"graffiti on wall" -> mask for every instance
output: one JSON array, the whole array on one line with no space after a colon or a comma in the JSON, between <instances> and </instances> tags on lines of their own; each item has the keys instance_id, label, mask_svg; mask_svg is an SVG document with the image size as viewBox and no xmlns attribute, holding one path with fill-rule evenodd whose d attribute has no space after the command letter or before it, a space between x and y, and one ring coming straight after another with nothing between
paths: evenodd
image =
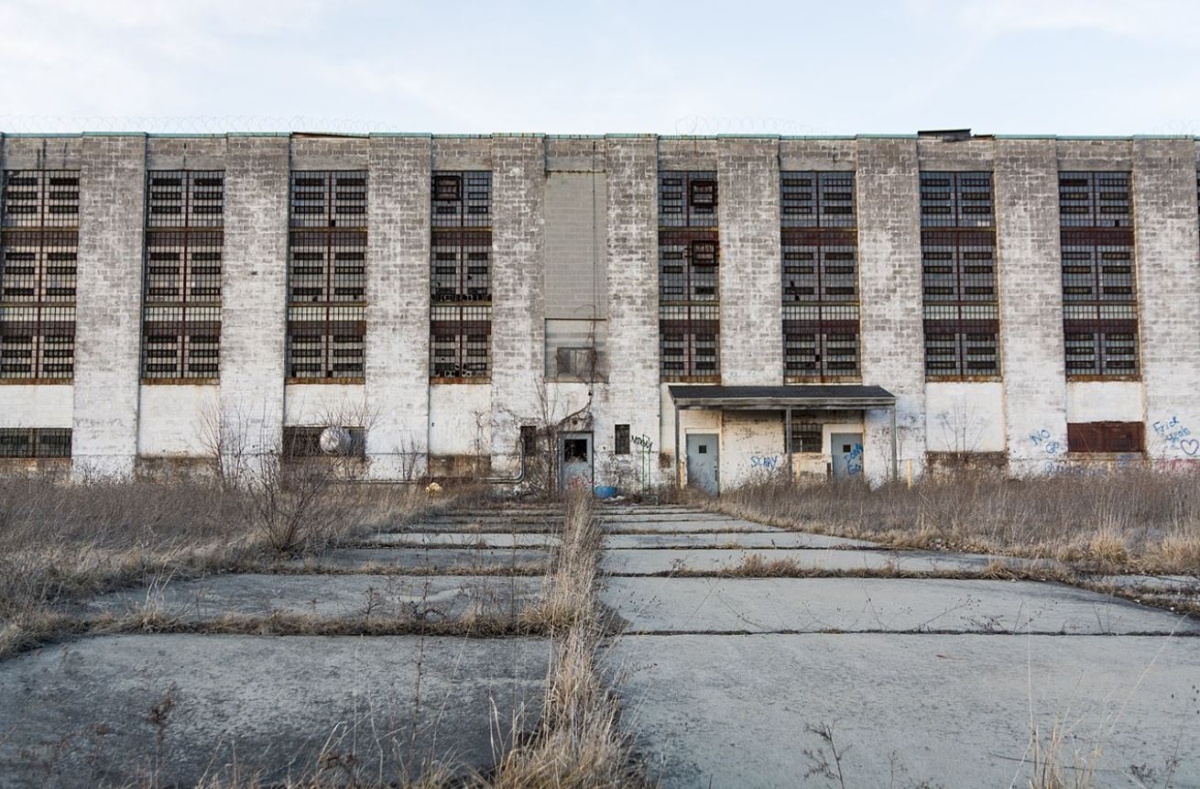
<instances>
[{"instance_id":1,"label":"graffiti on wall","mask_svg":"<svg viewBox=\"0 0 1200 789\"><path fill-rule=\"evenodd\" d=\"M780 465L780 457L777 455L753 455L750 460L751 469L761 469L770 472L776 471Z\"/></svg>"},{"instance_id":2,"label":"graffiti on wall","mask_svg":"<svg viewBox=\"0 0 1200 789\"><path fill-rule=\"evenodd\" d=\"M1152 427L1159 438L1167 444L1168 450L1180 452L1189 457L1194 457L1200 454L1200 441L1195 438L1189 428L1181 422L1177 416L1173 416L1168 419L1153 422Z\"/></svg>"}]
</instances>

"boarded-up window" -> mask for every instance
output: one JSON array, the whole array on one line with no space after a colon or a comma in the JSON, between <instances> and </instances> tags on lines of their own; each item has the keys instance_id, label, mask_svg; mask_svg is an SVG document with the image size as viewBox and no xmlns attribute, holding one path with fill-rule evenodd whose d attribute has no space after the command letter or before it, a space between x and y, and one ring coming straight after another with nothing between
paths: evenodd
<instances>
[{"instance_id":1,"label":"boarded-up window","mask_svg":"<svg viewBox=\"0 0 1200 789\"><path fill-rule=\"evenodd\" d=\"M1068 452L1093 453L1121 453L1142 452L1144 448L1144 425L1139 422L1095 422L1091 423L1068 423Z\"/></svg>"}]
</instances>

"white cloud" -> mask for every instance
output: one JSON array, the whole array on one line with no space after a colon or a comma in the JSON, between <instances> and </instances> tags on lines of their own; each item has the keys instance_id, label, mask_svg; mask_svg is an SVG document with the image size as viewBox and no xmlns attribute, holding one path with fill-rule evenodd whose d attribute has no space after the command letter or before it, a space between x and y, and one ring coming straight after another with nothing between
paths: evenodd
<instances>
[{"instance_id":1,"label":"white cloud","mask_svg":"<svg viewBox=\"0 0 1200 789\"><path fill-rule=\"evenodd\" d=\"M1200 24L1200 5L1191 0L1072 0L911 0L908 5L910 10L927 17L952 18L960 27L985 35L995 35L1032 31L1091 31L1126 38L1193 42L1196 29Z\"/></svg>"}]
</instances>

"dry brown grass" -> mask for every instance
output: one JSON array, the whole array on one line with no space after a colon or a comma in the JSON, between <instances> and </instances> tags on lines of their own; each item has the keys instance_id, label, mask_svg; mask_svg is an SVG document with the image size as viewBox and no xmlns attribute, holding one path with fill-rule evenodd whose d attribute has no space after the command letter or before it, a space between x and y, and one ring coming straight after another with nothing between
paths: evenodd
<instances>
[{"instance_id":1,"label":"dry brown grass","mask_svg":"<svg viewBox=\"0 0 1200 789\"><path fill-rule=\"evenodd\" d=\"M1198 476L1132 471L1100 477L1061 476L1016 481L978 472L926 479L909 488L899 483L871 489L861 482L799 486L774 483L753 484L727 493L707 505L722 511L793 529L874 540L894 548L951 549L1059 560L1083 572L1200 573L1200 480Z\"/></svg>"},{"instance_id":2,"label":"dry brown grass","mask_svg":"<svg viewBox=\"0 0 1200 789\"><path fill-rule=\"evenodd\" d=\"M597 570L603 532L593 514L589 496L573 496L568 503L563 543L544 600L522 619L528 623L538 622L556 637L555 659L548 677L542 720L531 741L511 747L481 787L488 789L611 789L648 786L642 768L633 760L630 739L620 730L618 701L595 662L605 634L596 592Z\"/></svg>"},{"instance_id":3,"label":"dry brown grass","mask_svg":"<svg viewBox=\"0 0 1200 789\"><path fill-rule=\"evenodd\" d=\"M451 508L479 494L475 491L429 499L421 489L380 486L326 486L316 507L310 491L302 498L311 505L314 521L292 532L296 539L283 546L261 518L262 504L253 492L192 481L108 483L70 486L35 478L0 478L0 659L70 631L61 608L98 594L143 584L157 577L188 578L216 572L260 571L277 564L281 555L304 555L321 549L332 541L403 522L429 511ZM289 499L288 489L273 493L277 500Z\"/></svg>"}]
</instances>

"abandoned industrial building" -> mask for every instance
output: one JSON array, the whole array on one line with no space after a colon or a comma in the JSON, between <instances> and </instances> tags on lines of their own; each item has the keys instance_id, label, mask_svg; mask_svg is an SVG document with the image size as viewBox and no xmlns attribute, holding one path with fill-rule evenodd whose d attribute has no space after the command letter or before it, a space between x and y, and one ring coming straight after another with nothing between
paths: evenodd
<instances>
[{"instance_id":1,"label":"abandoned industrial building","mask_svg":"<svg viewBox=\"0 0 1200 789\"><path fill-rule=\"evenodd\" d=\"M800 479L864 475L873 482L968 462L1021 476L1127 467L1183 468L1200 459L1200 358L1200 147L1195 139L1010 137L938 133L835 138L492 135L488 136L261 134L202 136L99 134L0 136L3 187L0 272L0 467L67 467L77 479L164 472L232 453L292 457L351 456L371 480L466 476L516 480L526 457L548 434L565 483L633 488L676 480L712 491L768 474Z\"/></svg>"}]
</instances>

